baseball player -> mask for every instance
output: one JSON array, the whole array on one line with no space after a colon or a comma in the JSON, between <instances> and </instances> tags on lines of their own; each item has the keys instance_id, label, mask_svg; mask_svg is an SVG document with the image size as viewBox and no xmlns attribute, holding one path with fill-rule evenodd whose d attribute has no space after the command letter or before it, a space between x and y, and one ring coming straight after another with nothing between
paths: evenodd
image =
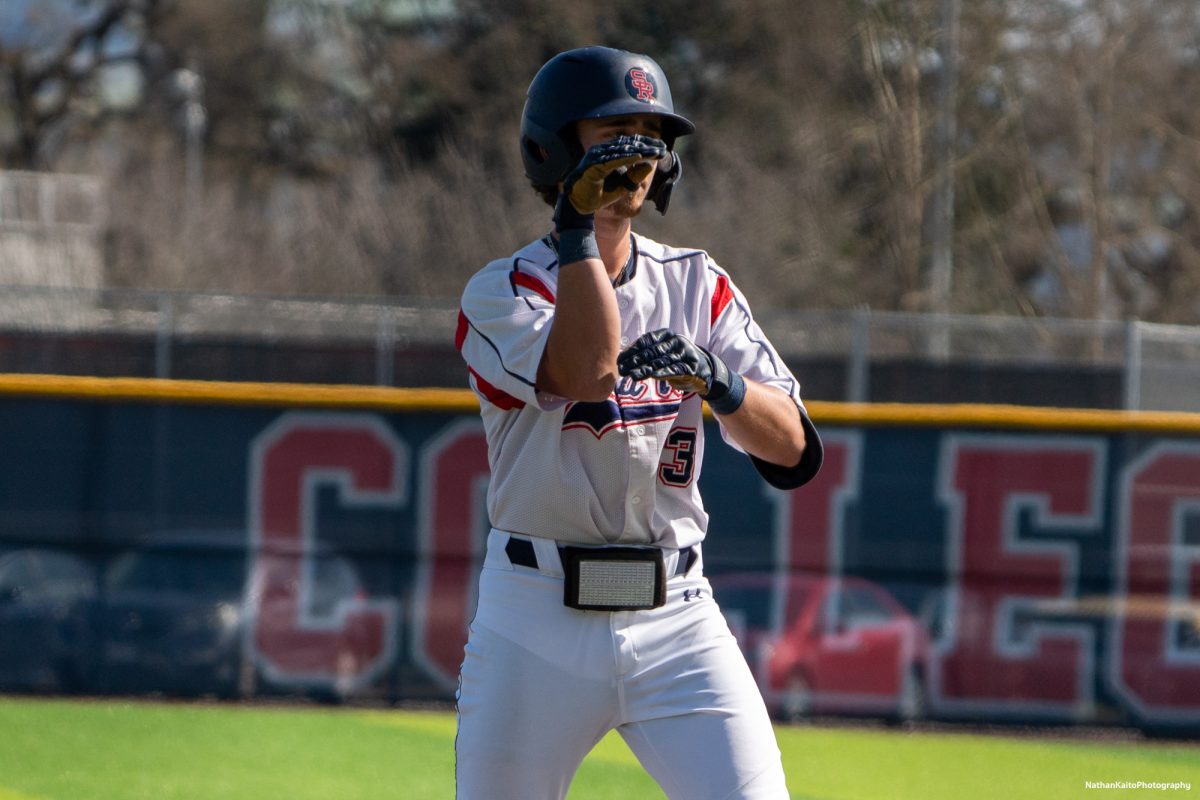
<instances>
[{"instance_id":1,"label":"baseball player","mask_svg":"<svg viewBox=\"0 0 1200 800\"><path fill-rule=\"evenodd\" d=\"M491 474L487 502L491 526L458 692L457 791L463 800L563 798L581 760L609 730L616 729L670 798L787 798L778 748L762 698L704 578L702 547L708 520L697 486L704 451L703 404L708 403L728 444L745 453L766 481L782 490L798 487L817 473L822 447L799 396L797 383L755 321L731 277L702 250L669 247L633 233L630 224L647 200L664 214L682 166L673 144L695 126L674 111L666 76L652 58L601 46L560 53L541 68L528 90L520 144L528 178L554 209L554 232L477 272L464 291L457 337L486 426Z\"/></svg>"}]
</instances>

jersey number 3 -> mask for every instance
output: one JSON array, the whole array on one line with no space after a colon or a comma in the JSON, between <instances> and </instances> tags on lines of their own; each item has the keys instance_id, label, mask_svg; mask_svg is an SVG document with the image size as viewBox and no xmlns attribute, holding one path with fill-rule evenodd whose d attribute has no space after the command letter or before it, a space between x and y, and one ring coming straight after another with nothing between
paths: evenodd
<instances>
[{"instance_id":1,"label":"jersey number 3","mask_svg":"<svg viewBox=\"0 0 1200 800\"><path fill-rule=\"evenodd\" d=\"M691 484L694 476L695 458L696 454L695 447L697 436L696 430L691 428L674 428L668 435L664 449L669 460L664 460L660 463L659 478L666 485L677 487L686 487Z\"/></svg>"}]
</instances>

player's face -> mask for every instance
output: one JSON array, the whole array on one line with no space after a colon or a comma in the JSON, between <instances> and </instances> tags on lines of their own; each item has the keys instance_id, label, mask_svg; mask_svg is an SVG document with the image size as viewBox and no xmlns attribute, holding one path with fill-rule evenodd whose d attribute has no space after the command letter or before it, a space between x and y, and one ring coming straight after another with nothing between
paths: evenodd
<instances>
[{"instance_id":1,"label":"player's face","mask_svg":"<svg viewBox=\"0 0 1200 800\"><path fill-rule=\"evenodd\" d=\"M631 115L590 120L582 120L577 123L577 134L585 151L593 145L608 141L622 135L640 135L658 138L662 137L662 125L659 117L652 114L636 114ZM654 175L653 170L639 185L636 191L626 193L614 203L598 211L597 216L611 216L627 219L631 219L639 214L651 185Z\"/></svg>"}]
</instances>

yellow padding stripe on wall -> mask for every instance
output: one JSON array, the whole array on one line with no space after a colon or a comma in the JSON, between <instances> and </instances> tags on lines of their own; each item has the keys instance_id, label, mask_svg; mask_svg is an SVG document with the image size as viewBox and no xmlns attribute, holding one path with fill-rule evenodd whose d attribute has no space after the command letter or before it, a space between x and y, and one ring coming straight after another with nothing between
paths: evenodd
<instances>
[{"instance_id":1,"label":"yellow padding stripe on wall","mask_svg":"<svg viewBox=\"0 0 1200 800\"><path fill-rule=\"evenodd\" d=\"M1200 434L1200 413L1077 409L979 404L912 404L888 403L868 404L811 402L806 404L812 418L817 423L864 426L1021 429L1113 433L1127 432Z\"/></svg>"},{"instance_id":2,"label":"yellow padding stripe on wall","mask_svg":"<svg viewBox=\"0 0 1200 800\"><path fill-rule=\"evenodd\" d=\"M29 396L68 400L131 401L141 402L320 408L347 408L395 411L478 411L478 403L472 393L465 389L404 389L388 387L348 385L235 382L133 378L108 378L23 374L0 374L0 396Z\"/></svg>"},{"instance_id":3,"label":"yellow padding stripe on wall","mask_svg":"<svg viewBox=\"0 0 1200 800\"><path fill-rule=\"evenodd\" d=\"M405 388L347 385L232 382L133 378L106 378L24 374L0 375L0 397L40 397L53 399L285 407L366 409L386 411L477 412L478 400L468 389ZM976 428L1086 431L1109 433L1130 432L1200 434L1200 413L1097 410L973 404L848 403L813 401L806 404L815 423L841 426Z\"/></svg>"}]
</instances>

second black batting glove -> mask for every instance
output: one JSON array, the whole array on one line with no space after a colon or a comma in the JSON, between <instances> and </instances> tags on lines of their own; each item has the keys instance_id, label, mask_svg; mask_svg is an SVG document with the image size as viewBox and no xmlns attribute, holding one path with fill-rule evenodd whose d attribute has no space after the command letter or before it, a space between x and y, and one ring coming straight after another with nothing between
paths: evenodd
<instances>
[{"instance_id":1,"label":"second black batting glove","mask_svg":"<svg viewBox=\"0 0 1200 800\"><path fill-rule=\"evenodd\" d=\"M617 357L618 373L634 380L653 378L665 380L675 388L696 393L708 402L715 414L732 414L741 406L745 395L745 383L741 375L730 370L720 358L687 338L668 329L660 329L643 335Z\"/></svg>"}]
</instances>

